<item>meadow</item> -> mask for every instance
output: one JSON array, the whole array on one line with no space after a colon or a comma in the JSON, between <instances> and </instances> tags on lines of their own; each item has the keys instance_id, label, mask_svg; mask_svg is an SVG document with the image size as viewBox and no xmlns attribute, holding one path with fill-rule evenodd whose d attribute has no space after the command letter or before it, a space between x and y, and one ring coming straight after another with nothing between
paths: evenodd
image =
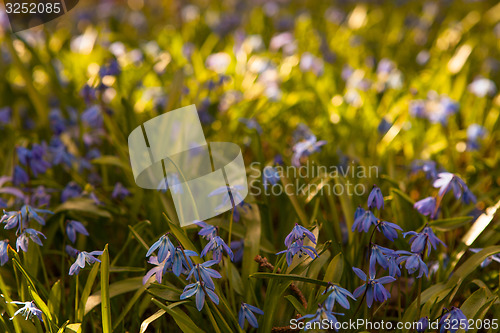
<instances>
[{"instance_id":1,"label":"meadow","mask_svg":"<svg viewBox=\"0 0 500 333\"><path fill-rule=\"evenodd\" d=\"M351 332L499 332L500 318L500 165L500 5L494 1L231 1L104 0L82 1L66 15L40 26L13 34L3 8L0 12L0 204L0 330L4 332L297 332L301 330ZM137 127L158 115L195 104L207 142L234 142L241 148L247 174L248 196L225 214L181 228L170 190L143 189L136 184L130 162L128 136ZM363 320L362 326L341 326Z\"/></svg>"}]
</instances>

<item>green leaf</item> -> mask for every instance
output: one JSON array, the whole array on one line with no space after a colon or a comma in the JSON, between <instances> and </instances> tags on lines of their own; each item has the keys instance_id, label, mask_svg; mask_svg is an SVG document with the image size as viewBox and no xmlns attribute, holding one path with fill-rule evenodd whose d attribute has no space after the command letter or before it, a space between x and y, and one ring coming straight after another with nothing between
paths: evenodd
<instances>
[{"instance_id":1,"label":"green leaf","mask_svg":"<svg viewBox=\"0 0 500 333\"><path fill-rule=\"evenodd\" d=\"M338 283L339 283L342 276L343 271L344 267L344 263L343 254L339 253L332 259L327 268L323 280L327 282Z\"/></svg>"},{"instance_id":2,"label":"green leaf","mask_svg":"<svg viewBox=\"0 0 500 333\"><path fill-rule=\"evenodd\" d=\"M304 307L300 302L300 301L295 298L295 297L291 295L284 296L292 305L299 314L303 315L307 314L307 310Z\"/></svg>"},{"instance_id":3,"label":"green leaf","mask_svg":"<svg viewBox=\"0 0 500 333\"><path fill-rule=\"evenodd\" d=\"M149 324L163 316L166 312L165 310L161 309L154 314L149 317L142 322L140 328L140 332L138 333L144 333L148 327L149 325Z\"/></svg>"},{"instance_id":4,"label":"green leaf","mask_svg":"<svg viewBox=\"0 0 500 333\"><path fill-rule=\"evenodd\" d=\"M88 275L87 280L81 295L78 314L77 315L77 321L78 321L82 322L85 314L87 313L86 308L87 302L99 270L100 266L100 263L96 262Z\"/></svg>"},{"instance_id":5,"label":"green leaf","mask_svg":"<svg viewBox=\"0 0 500 333\"><path fill-rule=\"evenodd\" d=\"M75 199L71 199L65 202L54 209L54 213L58 214L57 213L69 211L76 211L80 214L85 215L95 215L106 218L111 218L111 214L107 211L102 209L95 205L95 202L90 198L77 198Z\"/></svg>"},{"instance_id":6,"label":"green leaf","mask_svg":"<svg viewBox=\"0 0 500 333\"><path fill-rule=\"evenodd\" d=\"M464 314L468 319L474 318L476 314L481 307L486 303L488 298L485 288L480 288L465 300L460 308Z\"/></svg>"},{"instance_id":7,"label":"green leaf","mask_svg":"<svg viewBox=\"0 0 500 333\"><path fill-rule=\"evenodd\" d=\"M430 220L429 225L435 229L442 231L447 231L455 229L467 224L471 222L473 218L473 217L469 216L466 216L462 217L458 217L452 218L442 219L431 221Z\"/></svg>"},{"instance_id":8,"label":"green leaf","mask_svg":"<svg viewBox=\"0 0 500 333\"><path fill-rule=\"evenodd\" d=\"M81 333L81 323L74 323L66 326L66 328L65 332L68 333Z\"/></svg>"},{"instance_id":9,"label":"green leaf","mask_svg":"<svg viewBox=\"0 0 500 333\"><path fill-rule=\"evenodd\" d=\"M48 329L48 331L52 332L52 330L53 320L52 315L47 305L46 304L34 290L31 286L28 286L28 290L33 300L38 308L40 309L47 319L48 323L44 322L45 325Z\"/></svg>"},{"instance_id":10,"label":"green leaf","mask_svg":"<svg viewBox=\"0 0 500 333\"><path fill-rule=\"evenodd\" d=\"M391 205L396 219L396 223L401 226L405 230L416 230L422 226L424 222L423 218L413 207L415 202L404 193L398 189L392 188L391 191L392 201Z\"/></svg>"},{"instance_id":11,"label":"green leaf","mask_svg":"<svg viewBox=\"0 0 500 333\"><path fill-rule=\"evenodd\" d=\"M93 164L106 165L118 167L123 169L128 172L131 172L131 168L129 163L126 163L122 161L122 160L115 156L109 155L104 155L106 156L101 156L96 158L90 161Z\"/></svg>"},{"instance_id":12,"label":"green leaf","mask_svg":"<svg viewBox=\"0 0 500 333\"><path fill-rule=\"evenodd\" d=\"M48 302L48 306L50 313L55 314L59 313L61 304L62 290L62 288L60 280L57 280L53 285L50 292ZM57 325L57 318L54 318L54 321Z\"/></svg>"},{"instance_id":13,"label":"green leaf","mask_svg":"<svg viewBox=\"0 0 500 333\"><path fill-rule=\"evenodd\" d=\"M182 304L190 301L183 301L171 304L167 306L161 302L153 298L152 301L155 304L170 315L175 321L181 330L186 333L190 333L192 332L196 333L201 332L205 332L197 326L186 313L178 309L175 309L173 305L176 304Z\"/></svg>"},{"instance_id":14,"label":"green leaf","mask_svg":"<svg viewBox=\"0 0 500 333\"><path fill-rule=\"evenodd\" d=\"M67 320L58 330L57 333L64 333L65 329L69 323L71 321Z\"/></svg>"},{"instance_id":15,"label":"green leaf","mask_svg":"<svg viewBox=\"0 0 500 333\"><path fill-rule=\"evenodd\" d=\"M133 277L135 278L130 278L118 281L113 283L109 285L109 297L112 298L118 295L137 290L143 287L142 281L142 277ZM100 304L101 304L102 300L102 295L101 291L98 291L93 294L89 296L85 305L85 315L95 307Z\"/></svg>"},{"instance_id":16,"label":"green leaf","mask_svg":"<svg viewBox=\"0 0 500 333\"><path fill-rule=\"evenodd\" d=\"M102 325L103 333L112 333L111 314L110 304L109 283L109 258L108 245L107 243L101 256L101 274L100 272L101 280L101 297Z\"/></svg>"},{"instance_id":17,"label":"green leaf","mask_svg":"<svg viewBox=\"0 0 500 333\"><path fill-rule=\"evenodd\" d=\"M301 281L303 282L310 283L322 286L328 286L328 282L314 279L306 277L300 275L290 274L281 274L261 272L260 272L250 275L251 278L269 279L273 279L289 281Z\"/></svg>"}]
</instances>

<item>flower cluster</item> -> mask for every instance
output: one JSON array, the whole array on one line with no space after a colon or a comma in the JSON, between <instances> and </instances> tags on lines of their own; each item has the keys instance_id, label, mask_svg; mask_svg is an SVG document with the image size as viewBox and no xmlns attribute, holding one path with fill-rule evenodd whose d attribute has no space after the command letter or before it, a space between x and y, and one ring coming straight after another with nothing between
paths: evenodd
<instances>
[{"instance_id":1,"label":"flower cluster","mask_svg":"<svg viewBox=\"0 0 500 333\"><path fill-rule=\"evenodd\" d=\"M284 253L286 253L286 259L288 266L291 266L294 256L298 254L299 258L306 254L312 258L316 258L318 255L316 251L312 246L304 245L304 239L307 238L313 243L316 244L316 238L313 233L306 228L301 226L296 223L289 235L286 238L284 242L288 249L278 252L277 255Z\"/></svg>"}]
</instances>

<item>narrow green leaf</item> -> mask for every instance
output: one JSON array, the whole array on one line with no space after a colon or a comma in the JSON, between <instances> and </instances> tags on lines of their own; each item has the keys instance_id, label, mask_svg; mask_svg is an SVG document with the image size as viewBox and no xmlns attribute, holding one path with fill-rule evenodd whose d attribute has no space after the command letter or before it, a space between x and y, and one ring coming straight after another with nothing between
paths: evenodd
<instances>
[{"instance_id":1,"label":"narrow green leaf","mask_svg":"<svg viewBox=\"0 0 500 333\"><path fill-rule=\"evenodd\" d=\"M429 225L433 227L435 229L442 231L446 231L455 229L467 224L470 223L473 218L473 217L469 216L465 216L463 217L458 217L452 218L442 219L431 221L430 220Z\"/></svg>"},{"instance_id":2,"label":"narrow green leaf","mask_svg":"<svg viewBox=\"0 0 500 333\"><path fill-rule=\"evenodd\" d=\"M143 287L142 281L142 277L135 277L118 281L113 283L109 285L109 297L112 298L119 295L133 291L137 290ZM89 296L85 305L85 315L95 307L102 303L102 295L101 291L98 291Z\"/></svg>"},{"instance_id":3,"label":"narrow green leaf","mask_svg":"<svg viewBox=\"0 0 500 333\"><path fill-rule=\"evenodd\" d=\"M300 315L304 315L307 314L307 311L301 303L295 297L291 295L284 296L292 305L295 309Z\"/></svg>"},{"instance_id":4,"label":"narrow green leaf","mask_svg":"<svg viewBox=\"0 0 500 333\"><path fill-rule=\"evenodd\" d=\"M62 289L61 284L59 279L58 281L56 281L52 287L49 295L48 306L50 313L54 314L55 316L60 310L61 301L62 293ZM58 323L57 318L54 318L54 322L57 324Z\"/></svg>"},{"instance_id":5,"label":"narrow green leaf","mask_svg":"<svg viewBox=\"0 0 500 333\"><path fill-rule=\"evenodd\" d=\"M205 332L196 325L188 315L179 309L175 309L172 305L176 303L171 304L171 305L167 306L161 302L153 298L152 301L155 304L170 315L181 329L185 333L189 333L193 332L196 333L201 332ZM181 301L180 303L186 303L190 301Z\"/></svg>"},{"instance_id":6,"label":"narrow green leaf","mask_svg":"<svg viewBox=\"0 0 500 333\"><path fill-rule=\"evenodd\" d=\"M82 322L85 314L86 314L86 307L87 301L91 292L100 267L100 263L96 262L92 268L88 276L83 290L81 295L78 314L77 315L77 321Z\"/></svg>"},{"instance_id":7,"label":"narrow green leaf","mask_svg":"<svg viewBox=\"0 0 500 333\"><path fill-rule=\"evenodd\" d=\"M101 299L102 321L102 325L103 333L108 333L112 332L111 315L110 303L109 286L109 258L108 245L107 243L101 256Z\"/></svg>"},{"instance_id":8,"label":"narrow green leaf","mask_svg":"<svg viewBox=\"0 0 500 333\"><path fill-rule=\"evenodd\" d=\"M31 298L32 298L36 305L42 312L45 316L48 322L44 322L44 324L49 332L53 332L52 328L53 322L52 314L51 313L47 305L46 304L34 290L31 286L28 286L28 290L30 294Z\"/></svg>"},{"instance_id":9,"label":"narrow green leaf","mask_svg":"<svg viewBox=\"0 0 500 333\"><path fill-rule=\"evenodd\" d=\"M138 333L144 333L148 327L150 323L151 323L161 317L166 313L166 311L162 309L160 309L154 314L149 317L142 322L140 328L140 332Z\"/></svg>"},{"instance_id":10,"label":"narrow green leaf","mask_svg":"<svg viewBox=\"0 0 500 333\"><path fill-rule=\"evenodd\" d=\"M339 283L342 276L343 271L344 267L344 263L343 254L339 253L332 259L327 268L323 280L327 282L338 283Z\"/></svg>"},{"instance_id":11,"label":"narrow green leaf","mask_svg":"<svg viewBox=\"0 0 500 333\"><path fill-rule=\"evenodd\" d=\"M314 279L298 275L292 274L281 274L261 272L260 272L250 275L251 278L269 279L273 279L289 281L300 281L308 283L310 283L322 286L328 286L328 282Z\"/></svg>"}]
</instances>

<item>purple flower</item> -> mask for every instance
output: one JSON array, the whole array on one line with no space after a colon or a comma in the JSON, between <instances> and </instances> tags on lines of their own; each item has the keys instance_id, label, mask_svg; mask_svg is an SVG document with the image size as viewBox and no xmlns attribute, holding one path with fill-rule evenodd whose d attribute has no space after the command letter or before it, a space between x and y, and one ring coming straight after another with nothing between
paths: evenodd
<instances>
[{"instance_id":1,"label":"purple flower","mask_svg":"<svg viewBox=\"0 0 500 333\"><path fill-rule=\"evenodd\" d=\"M417 100L410 101L409 108L410 115L416 118L425 118L426 113L425 102L424 100L419 99Z\"/></svg>"},{"instance_id":2,"label":"purple flower","mask_svg":"<svg viewBox=\"0 0 500 333\"><path fill-rule=\"evenodd\" d=\"M393 282L397 279L391 276L385 276L375 280L375 272L370 268L369 279L363 271L355 267L352 268L355 273L361 280L366 282L354 291L353 296L357 298L363 295L363 293L366 293L367 306L370 308L375 300L379 302L383 302L391 297L390 293L387 291L383 285L389 283Z\"/></svg>"},{"instance_id":3,"label":"purple flower","mask_svg":"<svg viewBox=\"0 0 500 333\"><path fill-rule=\"evenodd\" d=\"M271 185L275 185L280 180L280 176L277 169L275 167L267 166L263 169L262 179L263 177L263 184L266 189L271 183Z\"/></svg>"},{"instance_id":4,"label":"purple flower","mask_svg":"<svg viewBox=\"0 0 500 333\"><path fill-rule=\"evenodd\" d=\"M162 262L166 259L168 255L173 255L175 251L175 247L174 246L171 242L168 236L168 234L165 234L160 237L149 249L145 257L149 257L157 248L158 250L158 262Z\"/></svg>"},{"instance_id":5,"label":"purple flower","mask_svg":"<svg viewBox=\"0 0 500 333\"><path fill-rule=\"evenodd\" d=\"M426 226L420 234L414 231L410 231L402 234L403 236L410 235L412 236L409 241L411 245L411 251L414 253L422 253L427 246L427 255L430 255L431 247L437 249L438 242L439 243L446 247L446 245L435 235L430 227Z\"/></svg>"},{"instance_id":6,"label":"purple flower","mask_svg":"<svg viewBox=\"0 0 500 333\"><path fill-rule=\"evenodd\" d=\"M183 250L179 247L175 248L175 252L170 254L165 261L164 270L164 274L170 267L174 275L178 276L182 273L186 273L193 265L192 260L191 262L190 256L199 256L195 251L187 250Z\"/></svg>"},{"instance_id":7,"label":"purple flower","mask_svg":"<svg viewBox=\"0 0 500 333\"><path fill-rule=\"evenodd\" d=\"M465 326L465 331L468 331L469 326L467 317L463 313L459 308L452 307L449 312L445 313L441 318L439 322L440 328L440 333L446 332L447 328L450 333L454 333L460 328ZM453 324L457 322L457 325Z\"/></svg>"},{"instance_id":8,"label":"purple flower","mask_svg":"<svg viewBox=\"0 0 500 333\"><path fill-rule=\"evenodd\" d=\"M316 136L312 135L304 140L299 142L293 146L294 153L292 157L292 165L299 167L301 158L306 157L314 153L319 151L321 147L328 142L324 140L318 141L317 140Z\"/></svg>"},{"instance_id":9,"label":"purple flower","mask_svg":"<svg viewBox=\"0 0 500 333\"><path fill-rule=\"evenodd\" d=\"M129 191L119 182L117 183L116 183L111 196L113 199L117 199L122 200L126 197L130 195L130 191Z\"/></svg>"},{"instance_id":10,"label":"purple flower","mask_svg":"<svg viewBox=\"0 0 500 333\"><path fill-rule=\"evenodd\" d=\"M66 245L65 250L67 254L74 258L78 258L77 257L80 252L80 251L76 249L69 245Z\"/></svg>"},{"instance_id":11,"label":"purple flower","mask_svg":"<svg viewBox=\"0 0 500 333\"><path fill-rule=\"evenodd\" d=\"M387 237L390 241L394 241L394 239L398 238L398 235L396 229L402 231L403 229L397 225L397 224L385 221L380 221L377 226L377 230L382 231L382 232L386 238Z\"/></svg>"},{"instance_id":12,"label":"purple flower","mask_svg":"<svg viewBox=\"0 0 500 333\"><path fill-rule=\"evenodd\" d=\"M33 195L32 196L32 203L36 206L40 207L47 206L50 204L51 195L47 193L44 186L38 186L35 190Z\"/></svg>"},{"instance_id":13,"label":"purple flower","mask_svg":"<svg viewBox=\"0 0 500 333\"><path fill-rule=\"evenodd\" d=\"M378 211L379 209L384 207L384 200L383 196L379 187L373 184L373 188L368 198L368 208L371 209L377 207Z\"/></svg>"},{"instance_id":14,"label":"purple flower","mask_svg":"<svg viewBox=\"0 0 500 333\"><path fill-rule=\"evenodd\" d=\"M151 256L148 261L148 263L155 265L157 267L154 267L147 272L142 281L143 285L154 275L157 282L161 284L162 282L162 278L165 264L166 260L160 263L158 262L158 258L155 256Z\"/></svg>"},{"instance_id":15,"label":"purple flower","mask_svg":"<svg viewBox=\"0 0 500 333\"><path fill-rule=\"evenodd\" d=\"M242 301L240 310L238 316L238 321L240 328L244 330L245 318L253 328L258 328L258 324L257 319L254 314L254 313L262 315L264 314L264 312L258 308L252 305L245 303L243 303Z\"/></svg>"},{"instance_id":16,"label":"purple flower","mask_svg":"<svg viewBox=\"0 0 500 333\"><path fill-rule=\"evenodd\" d=\"M221 278L220 273L213 269L209 268L211 266L219 262L215 260L210 260L201 264L197 264L192 267L186 280L189 280L193 275L196 281L203 281L206 286L211 289L215 289L215 285L212 278Z\"/></svg>"},{"instance_id":17,"label":"purple flower","mask_svg":"<svg viewBox=\"0 0 500 333\"><path fill-rule=\"evenodd\" d=\"M11 108L9 107L2 107L4 108L0 108L0 124L5 125L6 125L10 124L11 120Z\"/></svg>"},{"instance_id":18,"label":"purple flower","mask_svg":"<svg viewBox=\"0 0 500 333\"><path fill-rule=\"evenodd\" d=\"M51 154L52 158L52 165L55 166L60 164L64 164L71 168L72 162L76 160L75 156L68 152L66 147L63 143L58 137L52 138L48 149Z\"/></svg>"},{"instance_id":19,"label":"purple flower","mask_svg":"<svg viewBox=\"0 0 500 333\"><path fill-rule=\"evenodd\" d=\"M416 331L419 333L425 332L426 329L427 331L429 324L429 320L427 316L426 317L422 317L418 322Z\"/></svg>"},{"instance_id":20,"label":"purple flower","mask_svg":"<svg viewBox=\"0 0 500 333\"><path fill-rule=\"evenodd\" d=\"M400 250L402 251L396 251L396 253L402 255L397 259L398 264L403 263L401 262L406 262L405 268L407 269L409 274L412 274L418 270L419 274L418 274L417 278L421 278L424 273L428 277L428 267L423 261L420 253L413 253L406 251Z\"/></svg>"},{"instance_id":21,"label":"purple flower","mask_svg":"<svg viewBox=\"0 0 500 333\"><path fill-rule=\"evenodd\" d=\"M77 232L86 236L90 236L89 235L86 229L82 223L74 220L71 220L67 223L66 228L66 233L68 237L72 243L75 243L76 239L76 234Z\"/></svg>"},{"instance_id":22,"label":"purple flower","mask_svg":"<svg viewBox=\"0 0 500 333\"><path fill-rule=\"evenodd\" d=\"M12 181L14 185L18 187L25 184L29 182L29 177L25 170L20 166L16 165L14 168Z\"/></svg>"},{"instance_id":23,"label":"purple flower","mask_svg":"<svg viewBox=\"0 0 500 333\"><path fill-rule=\"evenodd\" d=\"M196 297L196 306L199 312L201 311L204 305L205 299L205 290L209 297L215 304L219 304L219 299L213 290L205 286L204 281L198 281L188 285L184 288L183 292L180 296L180 299L183 300L191 297L195 295Z\"/></svg>"},{"instance_id":24,"label":"purple flower","mask_svg":"<svg viewBox=\"0 0 500 333\"><path fill-rule=\"evenodd\" d=\"M316 251L313 247L303 245L303 241L302 240L298 240L290 244L286 250L281 251L276 254L277 255L284 253L286 253L286 258L288 266L292 265L293 257L297 254L298 254L300 259L305 254L309 255L313 259L317 257L318 255Z\"/></svg>"},{"instance_id":25,"label":"purple flower","mask_svg":"<svg viewBox=\"0 0 500 333\"><path fill-rule=\"evenodd\" d=\"M471 124L467 129L467 145L469 150L478 150L480 146L479 145L479 141L484 138L487 134L487 132L485 128L484 127L477 124Z\"/></svg>"},{"instance_id":26,"label":"purple flower","mask_svg":"<svg viewBox=\"0 0 500 333\"><path fill-rule=\"evenodd\" d=\"M201 253L201 257L205 257L208 253L209 251L213 251L212 255L214 260L218 261L216 262L221 262L224 250L229 256L232 261L234 257L233 253L229 247L224 241L223 239L218 236L214 236L207 244L204 248Z\"/></svg>"},{"instance_id":27,"label":"purple flower","mask_svg":"<svg viewBox=\"0 0 500 333\"><path fill-rule=\"evenodd\" d=\"M469 84L468 89L471 92L478 97L492 96L496 93L497 89L495 83L491 80L481 77L477 77L473 82Z\"/></svg>"},{"instance_id":28,"label":"purple flower","mask_svg":"<svg viewBox=\"0 0 500 333\"><path fill-rule=\"evenodd\" d=\"M377 128L377 130L381 135L385 135L390 129L392 126L392 125L388 120L387 122L386 118L382 118L382 119L379 124Z\"/></svg>"},{"instance_id":29,"label":"purple flower","mask_svg":"<svg viewBox=\"0 0 500 333\"><path fill-rule=\"evenodd\" d=\"M412 168L412 172L415 173L419 171L423 171L428 179L433 179L437 177L436 164L436 162L429 160L426 160L422 161L418 161L414 162Z\"/></svg>"},{"instance_id":30,"label":"purple flower","mask_svg":"<svg viewBox=\"0 0 500 333\"><path fill-rule=\"evenodd\" d=\"M233 262L239 262L242 260L244 252L244 240L242 239L237 241L233 241L230 243L230 247L234 254L234 257Z\"/></svg>"},{"instance_id":31,"label":"purple flower","mask_svg":"<svg viewBox=\"0 0 500 333\"><path fill-rule=\"evenodd\" d=\"M367 210L363 212L361 210L357 209L355 213L355 219L352 228L353 232L356 228L360 233L361 231L368 232L369 230L371 225L377 225L378 221L376 217L374 215L370 210Z\"/></svg>"},{"instance_id":32,"label":"purple flower","mask_svg":"<svg viewBox=\"0 0 500 333\"><path fill-rule=\"evenodd\" d=\"M96 129L97 128L101 128L103 124L103 119L101 110L99 106L95 105L89 108L82 113L81 116L82 121L92 128Z\"/></svg>"},{"instance_id":33,"label":"purple flower","mask_svg":"<svg viewBox=\"0 0 500 333\"><path fill-rule=\"evenodd\" d=\"M118 63L115 59L112 59L108 64L107 66L102 66L99 71L99 75L102 77L109 75L110 76L116 76L120 74L121 73L121 69L119 64Z\"/></svg>"},{"instance_id":34,"label":"purple flower","mask_svg":"<svg viewBox=\"0 0 500 333\"><path fill-rule=\"evenodd\" d=\"M210 240L215 236L217 235L217 228L214 226L201 221L197 221L199 222L195 222L196 225L202 228L197 234L208 240Z\"/></svg>"},{"instance_id":35,"label":"purple flower","mask_svg":"<svg viewBox=\"0 0 500 333\"><path fill-rule=\"evenodd\" d=\"M82 251L80 252L79 252L76 260L71 266L69 271L69 275L74 275L79 273L80 269L84 268L86 263L90 265L96 262L101 262L101 261L93 256L102 255L103 251L94 251L90 252Z\"/></svg>"},{"instance_id":36,"label":"purple flower","mask_svg":"<svg viewBox=\"0 0 500 333\"><path fill-rule=\"evenodd\" d=\"M414 208L420 213L425 216L429 216L432 218L430 219L435 219L437 211L435 213L436 205L436 199L433 197L428 197L419 201L414 204Z\"/></svg>"},{"instance_id":37,"label":"purple flower","mask_svg":"<svg viewBox=\"0 0 500 333\"><path fill-rule=\"evenodd\" d=\"M30 239L37 244L41 246L43 246L42 242L39 237L39 235L43 236L46 239L45 235L39 231L30 228L26 228L17 238L16 243L16 249L18 253L20 248L25 252L29 251L28 250L29 239Z\"/></svg>"},{"instance_id":38,"label":"purple flower","mask_svg":"<svg viewBox=\"0 0 500 333\"><path fill-rule=\"evenodd\" d=\"M67 185L63 190L61 194L61 201L64 202L72 198L75 198L80 196L82 192L82 189L76 182L72 181L67 184Z\"/></svg>"},{"instance_id":39,"label":"purple flower","mask_svg":"<svg viewBox=\"0 0 500 333\"><path fill-rule=\"evenodd\" d=\"M344 315L341 313L337 313L329 311L322 306L320 304L315 314L311 314L305 315L297 319L299 321L305 319L313 318L309 322L312 326L314 322L322 323L324 319L325 320L328 320L329 325L333 326L333 328L337 331L338 331L336 323L338 322L335 316L336 315Z\"/></svg>"},{"instance_id":40,"label":"purple flower","mask_svg":"<svg viewBox=\"0 0 500 333\"><path fill-rule=\"evenodd\" d=\"M370 271L376 271L375 264L378 262L380 266L386 270L387 270L388 266L388 256L394 254L394 251L390 249L374 244L373 244L371 248L370 262L369 267L370 267Z\"/></svg>"},{"instance_id":41,"label":"purple flower","mask_svg":"<svg viewBox=\"0 0 500 333\"><path fill-rule=\"evenodd\" d=\"M9 259L8 254L8 250L9 240L7 239L0 241L0 265L2 266L6 263L7 263Z\"/></svg>"},{"instance_id":42,"label":"purple flower","mask_svg":"<svg viewBox=\"0 0 500 333\"><path fill-rule=\"evenodd\" d=\"M257 133L262 134L263 131L262 128L257 121L253 118L249 119L245 118L240 118L239 121L244 124L245 124L248 129L257 131Z\"/></svg>"},{"instance_id":43,"label":"purple flower","mask_svg":"<svg viewBox=\"0 0 500 333\"><path fill-rule=\"evenodd\" d=\"M22 147L18 147L17 150L18 157L21 164L29 167L35 178L40 174L44 174L49 167L50 169L50 164L45 160L43 158L46 153L45 147L41 145L37 144L33 144L32 149L30 150L26 148Z\"/></svg>"},{"instance_id":44,"label":"purple flower","mask_svg":"<svg viewBox=\"0 0 500 333\"><path fill-rule=\"evenodd\" d=\"M476 199L463 180L459 177L451 173L447 172L442 172L437 175L438 178L432 183L435 188L439 188L439 196L442 196L446 193L451 189L453 192L456 199L459 199L462 195L462 200L467 204L471 202L476 202Z\"/></svg>"},{"instance_id":45,"label":"purple flower","mask_svg":"<svg viewBox=\"0 0 500 333\"><path fill-rule=\"evenodd\" d=\"M217 211L225 211L225 207L228 205L232 206L232 202L239 203L244 201L243 193L248 190L244 186L240 185L233 186L223 186L216 189L209 193L208 197L217 196L222 196L221 200L221 204L214 209ZM230 199L232 195L233 200Z\"/></svg>"},{"instance_id":46,"label":"purple flower","mask_svg":"<svg viewBox=\"0 0 500 333\"><path fill-rule=\"evenodd\" d=\"M336 301L345 309L349 309L350 305L347 296L355 300L357 299L347 290L337 285L333 284L329 284L329 285L323 293L324 294L328 294L328 296L324 303L324 306L327 311L332 311Z\"/></svg>"},{"instance_id":47,"label":"purple flower","mask_svg":"<svg viewBox=\"0 0 500 333\"><path fill-rule=\"evenodd\" d=\"M284 243L288 247L294 242L298 240L303 241L306 237L312 242L316 245L316 238L313 233L306 228L296 223L292 230L287 236Z\"/></svg>"},{"instance_id":48,"label":"purple flower","mask_svg":"<svg viewBox=\"0 0 500 333\"><path fill-rule=\"evenodd\" d=\"M498 255L493 255L488 257L481 263L480 267L483 268L484 268L487 266L493 261L500 263L500 256ZM469 250L472 252L477 253L481 251L483 249L479 248L470 248Z\"/></svg>"},{"instance_id":49,"label":"purple flower","mask_svg":"<svg viewBox=\"0 0 500 333\"><path fill-rule=\"evenodd\" d=\"M19 211L15 211L7 212L4 209L4 215L0 219L0 223L6 223L5 229L11 229L17 227L17 233L21 232L23 228L25 228L30 220L35 220L41 225L45 225L45 221L38 213L46 213L53 214L51 211L43 209L36 209L28 205L24 205Z\"/></svg>"},{"instance_id":50,"label":"purple flower","mask_svg":"<svg viewBox=\"0 0 500 333\"><path fill-rule=\"evenodd\" d=\"M42 316L42 311L36 307L34 301L20 302L22 301L11 301L13 302L8 302L18 305L23 305L23 307L19 309L15 312L13 316L10 320L13 320L14 317L20 314L22 316L27 320L32 318L34 316L38 317L39 321L43 321Z\"/></svg>"}]
</instances>

